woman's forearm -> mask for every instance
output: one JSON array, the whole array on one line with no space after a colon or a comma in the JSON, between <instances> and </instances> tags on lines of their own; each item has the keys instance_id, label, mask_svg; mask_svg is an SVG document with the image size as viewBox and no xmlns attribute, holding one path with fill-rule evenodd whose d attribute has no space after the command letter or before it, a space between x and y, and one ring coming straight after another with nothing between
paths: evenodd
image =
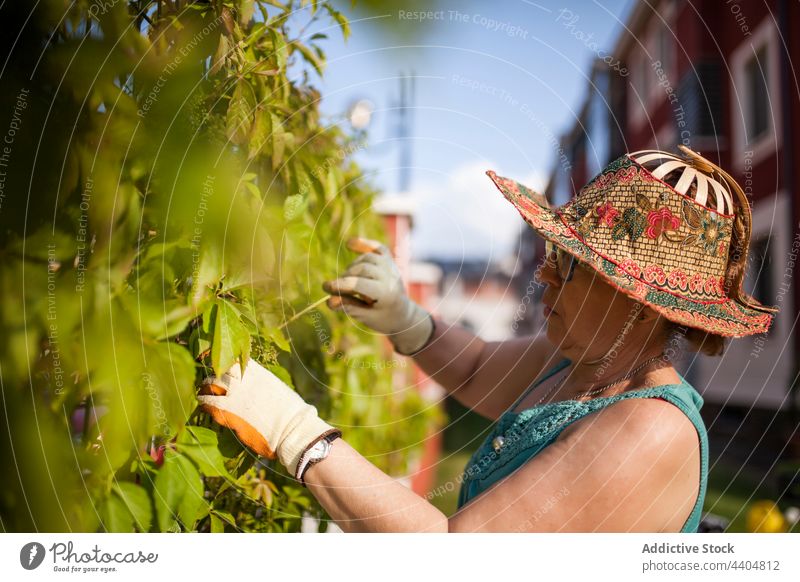
<instances>
[{"instance_id":1,"label":"woman's forearm","mask_svg":"<svg viewBox=\"0 0 800 582\"><path fill-rule=\"evenodd\" d=\"M427 346L412 356L416 364L431 378L448 392L457 398L465 392L480 362L485 343L482 339L458 324L448 324L437 318L435 330Z\"/></svg>"},{"instance_id":2,"label":"woman's forearm","mask_svg":"<svg viewBox=\"0 0 800 582\"><path fill-rule=\"evenodd\" d=\"M556 349L543 337L517 337L502 341L485 341L459 325L448 325L437 318L435 331L427 345L413 356L415 363L429 376L463 405L490 419L496 419L539 374L545 366L552 366Z\"/></svg>"},{"instance_id":3,"label":"woman's forearm","mask_svg":"<svg viewBox=\"0 0 800 582\"><path fill-rule=\"evenodd\" d=\"M340 438L333 441L329 456L305 471L304 480L308 488L337 524L346 532L448 532L448 518L432 505L409 489L381 471L361 455L346 442Z\"/></svg>"}]
</instances>

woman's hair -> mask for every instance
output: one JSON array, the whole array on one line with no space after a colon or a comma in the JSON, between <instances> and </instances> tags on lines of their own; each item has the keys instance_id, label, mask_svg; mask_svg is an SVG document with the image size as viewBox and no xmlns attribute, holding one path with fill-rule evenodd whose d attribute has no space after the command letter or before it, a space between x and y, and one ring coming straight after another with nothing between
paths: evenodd
<instances>
[{"instance_id":1,"label":"woman's hair","mask_svg":"<svg viewBox=\"0 0 800 582\"><path fill-rule=\"evenodd\" d=\"M705 158L690 149L679 145L680 150L685 154L682 158L689 166L722 184L729 192L734 202L734 216L731 241L726 268L724 286L730 298L750 308L767 313L774 313L778 309L761 305L751 296L745 292L742 285L746 273L748 254L752 228L751 212L749 202L744 192L732 176ZM667 330L670 338L677 333L685 337L691 351L702 353L711 356L722 355L726 344L726 337L699 329L668 322ZM662 180L671 186L675 187L683 172L682 167L664 176ZM662 162L656 160L643 164L649 171ZM693 197L696 187L694 183L686 194Z\"/></svg>"},{"instance_id":2,"label":"woman's hair","mask_svg":"<svg viewBox=\"0 0 800 582\"><path fill-rule=\"evenodd\" d=\"M710 356L717 356L723 353L727 342L727 338L721 335L709 332L696 328L681 325L671 321L667 320L667 341L676 336L684 338L690 351L704 354Z\"/></svg>"}]
</instances>

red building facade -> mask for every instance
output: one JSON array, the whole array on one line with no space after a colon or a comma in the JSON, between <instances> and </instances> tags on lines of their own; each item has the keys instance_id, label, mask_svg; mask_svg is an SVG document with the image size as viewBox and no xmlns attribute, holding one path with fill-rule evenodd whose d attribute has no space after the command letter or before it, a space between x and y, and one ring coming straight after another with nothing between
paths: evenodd
<instances>
[{"instance_id":1,"label":"red building facade","mask_svg":"<svg viewBox=\"0 0 800 582\"><path fill-rule=\"evenodd\" d=\"M800 57L797 38L785 33L789 30L800 30L800 6L796 2L744 0L687 2L666 0L654 3L640 3L634 9L614 51L631 72L625 85L624 109L616 113L624 119L625 151L653 148L675 151L679 142L698 151L731 173L743 188L751 203L753 227L746 289L764 303L781 307L770 333L732 341L722 359L700 358L693 367L693 380L704 387L704 395L711 401L773 410L793 408L798 404L792 386L797 370L797 341L794 323L798 309L798 286L793 284L792 257L797 255L798 215L793 169L799 167L798 150L792 146L798 123L798 84L790 65Z\"/></svg>"}]
</instances>

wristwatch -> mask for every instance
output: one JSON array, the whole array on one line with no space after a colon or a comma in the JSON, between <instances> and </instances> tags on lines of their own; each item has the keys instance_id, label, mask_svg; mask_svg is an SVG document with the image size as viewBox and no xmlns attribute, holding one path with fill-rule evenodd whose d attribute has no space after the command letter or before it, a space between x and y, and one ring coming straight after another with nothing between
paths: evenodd
<instances>
[{"instance_id":1,"label":"wristwatch","mask_svg":"<svg viewBox=\"0 0 800 582\"><path fill-rule=\"evenodd\" d=\"M318 437L318 439L311 443L302 454L298 463L295 478L300 481L303 486L306 487L303 477L306 470L312 465L321 461L329 455L332 441L342 436L341 430L337 429L331 429Z\"/></svg>"}]
</instances>

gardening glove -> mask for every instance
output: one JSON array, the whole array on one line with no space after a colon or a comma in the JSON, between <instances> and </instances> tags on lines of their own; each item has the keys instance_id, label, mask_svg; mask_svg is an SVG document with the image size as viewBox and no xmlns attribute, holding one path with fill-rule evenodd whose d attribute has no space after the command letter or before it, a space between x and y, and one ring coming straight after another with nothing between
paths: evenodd
<instances>
[{"instance_id":1,"label":"gardening glove","mask_svg":"<svg viewBox=\"0 0 800 582\"><path fill-rule=\"evenodd\" d=\"M342 277L323 283L323 289L335 296L328 299L327 304L332 310L344 312L374 330L387 335L398 353L405 355L411 355L426 345L433 333L434 323L431 314L408 297L398 268L386 246L370 239L353 238L347 241L348 248L362 254L348 266Z\"/></svg>"},{"instance_id":2,"label":"gardening glove","mask_svg":"<svg viewBox=\"0 0 800 582\"><path fill-rule=\"evenodd\" d=\"M276 459L294 476L300 456L308 446L323 436L336 431L333 427L320 419L314 406L307 403L293 390L271 372L251 358L247 363L243 375L239 363L234 364L229 371L219 378L212 376L206 379L197 398L203 410L211 415L217 423L233 430L241 441L258 454L271 460Z\"/></svg>"}]
</instances>

